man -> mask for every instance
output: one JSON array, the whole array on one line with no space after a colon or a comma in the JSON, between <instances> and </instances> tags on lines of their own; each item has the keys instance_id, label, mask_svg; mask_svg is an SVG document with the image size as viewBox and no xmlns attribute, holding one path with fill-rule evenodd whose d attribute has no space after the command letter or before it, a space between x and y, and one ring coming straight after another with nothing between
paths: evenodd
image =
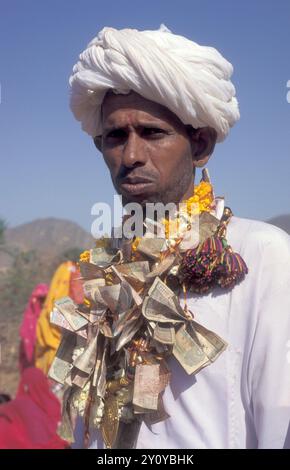
<instances>
[{"instance_id":1,"label":"man","mask_svg":"<svg viewBox=\"0 0 290 470\"><path fill-rule=\"evenodd\" d=\"M134 385L133 410L136 414L141 401L143 416L133 445L138 448L281 448L290 446L290 362L289 358L290 324L290 238L279 229L261 222L233 217L228 221L226 245L224 233L225 221L211 239L218 245L220 239L225 244L219 248L230 264L238 265L223 282L218 277L225 267L220 258L213 258L219 250L205 252L205 259L214 259L221 267L207 285L204 277L195 277L196 287L188 289L186 302L180 301L186 312L193 311L196 331L186 338L191 342L199 330L197 323L214 333L216 345L224 339L228 345L214 361L194 374L186 374L177 350L166 360L172 375L169 384L163 387L163 419L148 419L148 409L158 405L145 403L136 393L138 379L153 401L155 378L144 382L139 372L145 369L142 353L139 365L133 364L135 379ZM72 88L71 106L76 118L81 121L83 129L92 136L97 147L102 153L110 172L115 189L123 198L123 203L138 202L144 207L147 202L178 203L195 194L195 169L205 165L213 152L216 142L221 142L239 117L234 87L230 81L232 67L215 49L198 45L184 38L173 34L163 26L157 31L115 30L107 27L91 42L74 68L70 81ZM111 429L103 431L91 429L89 447L102 448L107 441L116 442ZM224 220L223 200L210 201L210 214L219 222ZM100 415L105 423L117 400L110 395L111 409L106 404L112 383L107 381L104 397L105 409ZM76 431L76 447L81 446L83 427L80 422ZM143 317L149 314L144 303L150 301L147 296L142 302ZM195 252L191 249L186 256L187 263L191 262ZM169 330L177 336L182 329L170 326ZM123 280L118 267L116 263L112 270ZM212 266L202 273L213 273L216 267ZM160 328L162 324L154 322L153 328ZM202 340L197 344L205 351ZM171 244L171 252L175 250L176 244ZM212 334L206 330L205 338Z\"/></svg>"}]
</instances>

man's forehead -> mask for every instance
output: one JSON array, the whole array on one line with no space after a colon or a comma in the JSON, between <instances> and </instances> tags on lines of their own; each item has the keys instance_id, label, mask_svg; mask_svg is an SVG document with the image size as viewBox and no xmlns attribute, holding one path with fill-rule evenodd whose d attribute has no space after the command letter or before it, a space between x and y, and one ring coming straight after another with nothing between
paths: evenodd
<instances>
[{"instance_id":1,"label":"man's forehead","mask_svg":"<svg viewBox=\"0 0 290 470\"><path fill-rule=\"evenodd\" d=\"M139 121L149 122L153 121L157 123L166 122L169 124L182 124L178 117L167 108L160 104L147 99L134 92L131 92L127 94L117 94L110 92L108 92L104 99L102 107L102 120L105 127L119 124L122 125L122 121L138 119Z\"/></svg>"}]
</instances>

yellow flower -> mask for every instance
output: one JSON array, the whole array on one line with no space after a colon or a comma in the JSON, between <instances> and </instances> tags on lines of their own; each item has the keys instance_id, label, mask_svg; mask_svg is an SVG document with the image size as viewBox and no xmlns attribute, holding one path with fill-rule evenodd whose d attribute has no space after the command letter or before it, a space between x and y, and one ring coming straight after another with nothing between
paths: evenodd
<instances>
[{"instance_id":1,"label":"yellow flower","mask_svg":"<svg viewBox=\"0 0 290 470\"><path fill-rule=\"evenodd\" d=\"M194 190L194 194L192 197L185 201L187 206L188 213L191 215L196 212L196 206L197 208L197 213L205 211L210 211L213 200L213 192L212 185L208 182L202 181L199 185L195 186Z\"/></svg>"},{"instance_id":2,"label":"yellow flower","mask_svg":"<svg viewBox=\"0 0 290 470\"><path fill-rule=\"evenodd\" d=\"M163 222L165 226L165 235L167 239L169 237L169 233L173 234L174 233L178 233L180 228L180 222L179 218L177 218L172 220L164 219Z\"/></svg>"},{"instance_id":3,"label":"yellow flower","mask_svg":"<svg viewBox=\"0 0 290 470\"><path fill-rule=\"evenodd\" d=\"M205 211L209 212L211 210L214 198L213 195L213 190L212 186L209 182L201 181L201 183L195 186L193 195L189 199L182 201L185 205L187 214L190 215L196 215L200 213ZM164 228L166 238L169 238L169 234L175 234L179 232L180 221L178 217L174 219L163 219ZM132 244L132 250L136 255L137 248L140 241L140 237L136 237Z\"/></svg>"},{"instance_id":4,"label":"yellow flower","mask_svg":"<svg viewBox=\"0 0 290 470\"><path fill-rule=\"evenodd\" d=\"M208 182L203 181L195 187L194 190L194 194L188 199L182 202L186 204L186 210L188 215L194 215L204 211L210 212L214 200L213 195L213 190L212 185ZM164 219L163 221L165 228L165 233L167 239L169 237L169 233L177 233L179 226L179 220L178 218L171 220Z\"/></svg>"},{"instance_id":5,"label":"yellow flower","mask_svg":"<svg viewBox=\"0 0 290 470\"><path fill-rule=\"evenodd\" d=\"M90 252L91 251L88 250L84 251L84 252L80 254L80 262L89 262L90 260Z\"/></svg>"},{"instance_id":6,"label":"yellow flower","mask_svg":"<svg viewBox=\"0 0 290 470\"><path fill-rule=\"evenodd\" d=\"M84 299L83 303L88 307L91 307L91 301L89 299L85 298Z\"/></svg>"},{"instance_id":7,"label":"yellow flower","mask_svg":"<svg viewBox=\"0 0 290 470\"><path fill-rule=\"evenodd\" d=\"M140 241L140 237L136 237L134 241L132 243L131 247L133 252L136 252Z\"/></svg>"}]
</instances>

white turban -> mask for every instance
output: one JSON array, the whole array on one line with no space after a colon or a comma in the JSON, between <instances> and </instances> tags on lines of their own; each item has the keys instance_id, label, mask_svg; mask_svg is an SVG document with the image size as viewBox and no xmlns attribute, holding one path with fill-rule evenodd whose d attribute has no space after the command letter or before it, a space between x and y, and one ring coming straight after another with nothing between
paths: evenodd
<instances>
[{"instance_id":1,"label":"white turban","mask_svg":"<svg viewBox=\"0 0 290 470\"><path fill-rule=\"evenodd\" d=\"M233 70L232 66L215 48L202 46L183 37L172 33L162 24L160 29L155 31L140 31L133 29L118 30L106 27L90 42L86 50L82 52L70 78L71 92L70 105L75 118L81 122L83 130L93 137L102 134L101 106L107 91L112 90L117 93L128 93L133 90L145 98L163 105L170 109L185 125L191 125L195 128L210 126L217 131L218 141L222 141L239 118L238 102L235 97L235 88L230 80Z\"/></svg>"}]
</instances>

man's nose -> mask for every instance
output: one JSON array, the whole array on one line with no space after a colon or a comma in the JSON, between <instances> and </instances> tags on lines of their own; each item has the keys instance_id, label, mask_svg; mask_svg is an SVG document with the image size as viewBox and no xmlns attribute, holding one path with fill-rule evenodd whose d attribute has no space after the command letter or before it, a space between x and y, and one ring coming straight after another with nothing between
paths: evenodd
<instances>
[{"instance_id":1,"label":"man's nose","mask_svg":"<svg viewBox=\"0 0 290 470\"><path fill-rule=\"evenodd\" d=\"M139 136L137 132L129 132L127 140L123 148L122 162L124 166L129 168L131 167L138 166L138 164L144 164L146 161L146 151L144 143L141 136Z\"/></svg>"}]
</instances>

